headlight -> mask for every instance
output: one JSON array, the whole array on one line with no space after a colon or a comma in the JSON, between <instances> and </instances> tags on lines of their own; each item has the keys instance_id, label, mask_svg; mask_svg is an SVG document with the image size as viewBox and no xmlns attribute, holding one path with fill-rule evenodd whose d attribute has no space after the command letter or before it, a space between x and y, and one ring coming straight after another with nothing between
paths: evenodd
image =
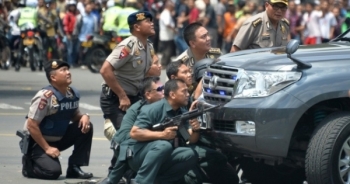
<instances>
[{"instance_id":1,"label":"headlight","mask_svg":"<svg viewBox=\"0 0 350 184\"><path fill-rule=\"evenodd\" d=\"M240 98L261 97L265 97L270 95L280 90L297 81L301 78L302 74L301 72L272 72L254 71L250 71L240 70L237 75L238 81L236 84L234 91L235 92L233 98Z\"/></svg>"}]
</instances>

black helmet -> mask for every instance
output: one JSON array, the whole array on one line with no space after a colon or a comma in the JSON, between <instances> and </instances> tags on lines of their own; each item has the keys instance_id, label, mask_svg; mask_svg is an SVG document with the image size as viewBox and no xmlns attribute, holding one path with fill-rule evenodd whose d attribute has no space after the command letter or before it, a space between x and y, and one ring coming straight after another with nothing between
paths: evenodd
<instances>
[{"instance_id":1,"label":"black helmet","mask_svg":"<svg viewBox=\"0 0 350 184\"><path fill-rule=\"evenodd\" d=\"M204 58L206 59L203 59L195 63L194 67L193 65L194 73L194 79L197 81L195 82L199 82L201 79L208 66L213 63L214 63L214 60L209 58Z\"/></svg>"}]
</instances>

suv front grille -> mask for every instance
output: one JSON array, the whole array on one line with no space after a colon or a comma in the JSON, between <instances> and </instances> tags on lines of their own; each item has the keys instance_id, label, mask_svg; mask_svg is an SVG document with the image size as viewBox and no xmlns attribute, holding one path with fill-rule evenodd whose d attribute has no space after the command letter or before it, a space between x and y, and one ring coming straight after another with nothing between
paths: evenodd
<instances>
[{"instance_id":1,"label":"suv front grille","mask_svg":"<svg viewBox=\"0 0 350 184\"><path fill-rule=\"evenodd\" d=\"M234 133L238 132L236 130L236 128L235 121L231 121L219 120L215 120L214 119L215 123L213 123L213 126L216 131L235 132Z\"/></svg>"},{"instance_id":2,"label":"suv front grille","mask_svg":"<svg viewBox=\"0 0 350 184\"><path fill-rule=\"evenodd\" d=\"M206 73L203 77L203 93L204 97L207 102L226 102L232 99L233 91L237 77L238 69L225 67L218 65L211 65L213 66L209 66Z\"/></svg>"}]
</instances>

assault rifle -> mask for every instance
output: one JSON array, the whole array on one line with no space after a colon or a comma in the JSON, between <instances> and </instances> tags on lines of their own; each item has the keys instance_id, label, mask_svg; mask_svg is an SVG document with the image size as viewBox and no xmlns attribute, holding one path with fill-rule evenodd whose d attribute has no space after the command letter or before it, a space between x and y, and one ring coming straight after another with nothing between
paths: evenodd
<instances>
[{"instance_id":1,"label":"assault rifle","mask_svg":"<svg viewBox=\"0 0 350 184\"><path fill-rule=\"evenodd\" d=\"M170 118L167 117L162 123L160 123L153 125L152 130L159 131L163 130L169 127L176 126L177 126L180 134L186 142L187 142L190 137L190 136L187 130L183 124L183 122L187 121L188 120L193 119L201 115L206 112L217 108L221 106L222 105L218 105L204 109L198 110L200 109L196 109L192 111L187 112L183 114Z\"/></svg>"}]
</instances>

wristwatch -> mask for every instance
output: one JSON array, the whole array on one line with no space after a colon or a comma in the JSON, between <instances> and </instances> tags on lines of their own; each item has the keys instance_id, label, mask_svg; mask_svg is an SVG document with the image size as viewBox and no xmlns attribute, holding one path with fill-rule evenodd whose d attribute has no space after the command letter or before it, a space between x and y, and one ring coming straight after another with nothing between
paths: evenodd
<instances>
[{"instance_id":1,"label":"wristwatch","mask_svg":"<svg viewBox=\"0 0 350 184\"><path fill-rule=\"evenodd\" d=\"M90 119L90 115L88 113L84 113L86 114L82 114L88 116L89 120Z\"/></svg>"}]
</instances>

